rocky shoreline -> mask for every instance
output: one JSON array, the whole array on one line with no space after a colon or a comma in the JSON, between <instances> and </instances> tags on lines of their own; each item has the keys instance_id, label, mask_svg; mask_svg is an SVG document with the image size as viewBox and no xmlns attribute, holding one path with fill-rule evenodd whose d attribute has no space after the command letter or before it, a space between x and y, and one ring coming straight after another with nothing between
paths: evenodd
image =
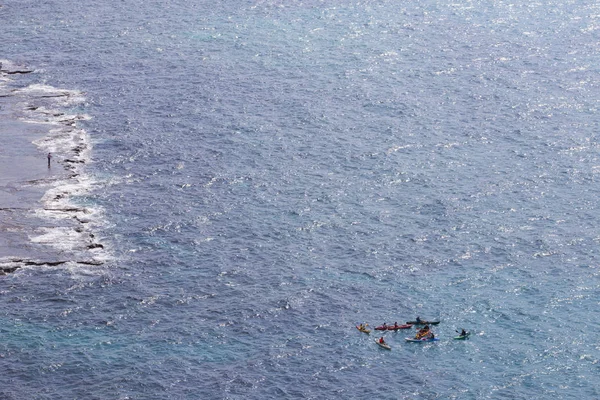
<instances>
[{"instance_id":1,"label":"rocky shoreline","mask_svg":"<svg viewBox=\"0 0 600 400\"><path fill-rule=\"evenodd\" d=\"M15 82L10 76L34 73L34 70L13 64L4 60L0 62L0 134L4 140L0 150L0 275L11 273L23 267L36 266L59 266L65 264L102 265L107 257L105 246L96 236L94 229L100 219L101 211L92 205L79 205L74 198L86 195L96 183L85 173L85 166L90 160L90 149L89 134L76 123L89 118L79 110L84 98L80 92L31 83L21 86L20 78ZM79 111L74 113L66 111L70 108Z\"/></svg>"}]
</instances>

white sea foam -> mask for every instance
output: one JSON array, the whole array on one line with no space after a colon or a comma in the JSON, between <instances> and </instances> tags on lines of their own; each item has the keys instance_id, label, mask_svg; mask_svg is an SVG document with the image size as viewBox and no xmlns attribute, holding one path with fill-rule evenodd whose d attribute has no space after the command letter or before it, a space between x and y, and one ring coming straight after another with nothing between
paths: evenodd
<instances>
[{"instance_id":1,"label":"white sea foam","mask_svg":"<svg viewBox=\"0 0 600 400\"><path fill-rule=\"evenodd\" d=\"M84 103L85 99L83 92L75 90L59 89L48 85L38 84L33 84L26 87L13 90L14 94L25 96L30 99L53 99L56 106L65 107Z\"/></svg>"},{"instance_id":2,"label":"white sea foam","mask_svg":"<svg viewBox=\"0 0 600 400\"><path fill-rule=\"evenodd\" d=\"M80 248L85 235L77 230L70 227L58 226L59 227L45 228L39 228L39 232L43 234L30 239L35 243L41 243L50 245L61 250L76 250Z\"/></svg>"}]
</instances>

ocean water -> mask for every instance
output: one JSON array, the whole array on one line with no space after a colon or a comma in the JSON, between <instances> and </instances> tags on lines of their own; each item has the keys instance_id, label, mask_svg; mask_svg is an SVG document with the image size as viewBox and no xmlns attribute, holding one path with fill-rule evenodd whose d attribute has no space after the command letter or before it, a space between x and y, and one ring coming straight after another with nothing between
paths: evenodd
<instances>
[{"instance_id":1,"label":"ocean water","mask_svg":"<svg viewBox=\"0 0 600 400\"><path fill-rule=\"evenodd\" d=\"M599 399L600 195L600 5L593 1L373 1L147 1L135 0L98 2L6 0L0 6L0 268L7 274L0 276L0 399L272 399L276 398L427 399ZM402 323L417 317L442 321L433 329L440 341L423 345L404 342L415 330L384 333L392 351L381 350L369 336L355 330L356 323ZM452 340L461 327L473 333L468 341Z\"/></svg>"}]
</instances>

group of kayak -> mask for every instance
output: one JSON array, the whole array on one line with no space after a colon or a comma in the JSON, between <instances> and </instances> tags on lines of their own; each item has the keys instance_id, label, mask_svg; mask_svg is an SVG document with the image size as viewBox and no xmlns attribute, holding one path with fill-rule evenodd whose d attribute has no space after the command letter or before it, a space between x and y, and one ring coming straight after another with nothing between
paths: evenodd
<instances>
[{"instance_id":1,"label":"group of kayak","mask_svg":"<svg viewBox=\"0 0 600 400\"><path fill-rule=\"evenodd\" d=\"M430 325L436 325L440 323L440 321L429 321L421 320L418 316L415 321L408 321L404 324L400 325L396 322L392 325L384 324L375 328L375 330L384 331L390 330L395 331L402 329L409 329L416 325L417 326L422 326L416 333L413 338L404 338L408 342L431 342L439 340L430 327ZM385 341L384 337L382 335L376 342L379 346L388 350L392 349ZM462 329L459 335L453 338L456 340L464 340L469 337L470 333ZM358 330L367 334L370 334L371 330L367 328L368 324L362 323L356 326Z\"/></svg>"}]
</instances>

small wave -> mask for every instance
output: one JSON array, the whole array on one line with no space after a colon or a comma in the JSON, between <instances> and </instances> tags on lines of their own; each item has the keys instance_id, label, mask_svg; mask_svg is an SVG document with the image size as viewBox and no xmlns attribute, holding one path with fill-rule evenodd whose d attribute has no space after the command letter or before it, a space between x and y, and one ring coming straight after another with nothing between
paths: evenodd
<instances>
[{"instance_id":1,"label":"small wave","mask_svg":"<svg viewBox=\"0 0 600 400\"><path fill-rule=\"evenodd\" d=\"M20 95L31 100L36 99L53 99L54 106L64 107L73 105L82 104L85 100L83 92L75 90L59 89L48 85L40 84L33 84L23 88L14 89L13 92L16 95Z\"/></svg>"}]
</instances>

